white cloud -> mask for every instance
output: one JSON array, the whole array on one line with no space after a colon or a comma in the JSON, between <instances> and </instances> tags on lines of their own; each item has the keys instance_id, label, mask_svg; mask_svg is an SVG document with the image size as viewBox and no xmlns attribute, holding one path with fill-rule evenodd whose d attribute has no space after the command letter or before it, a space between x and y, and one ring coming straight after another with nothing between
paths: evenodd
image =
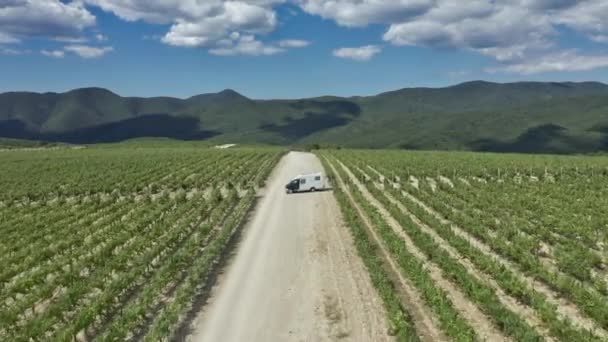
<instances>
[{"instance_id":1,"label":"white cloud","mask_svg":"<svg viewBox=\"0 0 608 342\"><path fill-rule=\"evenodd\" d=\"M277 23L277 17L273 6L285 0L236 0L232 1L214 0L199 1L198 0L84 0L88 3L98 6L107 11L112 12L124 19L130 21L142 20L150 23L171 24L169 31L162 37L161 41L169 45L185 47L214 47L218 41L226 38L231 32L238 32L248 35L265 34L275 30Z\"/></svg>"},{"instance_id":2,"label":"white cloud","mask_svg":"<svg viewBox=\"0 0 608 342\"><path fill-rule=\"evenodd\" d=\"M311 43L308 41L304 40L290 39L285 39L287 40L283 40L279 41L279 46L285 48L303 48L309 46Z\"/></svg>"},{"instance_id":3,"label":"white cloud","mask_svg":"<svg viewBox=\"0 0 608 342\"><path fill-rule=\"evenodd\" d=\"M515 70L514 65L524 65L526 59L546 57L545 62L560 55L559 41L560 27L565 27L581 33L596 43L608 43L608 0L507 0L503 1L481 0L453 1L449 0L297 0L304 11L335 21L339 25L350 27L374 24L388 25L382 39L394 45L421 46L440 49L447 48L471 51L490 57L496 61L498 65L509 66ZM600 65L595 58L587 56L585 65Z\"/></svg>"},{"instance_id":4,"label":"white cloud","mask_svg":"<svg viewBox=\"0 0 608 342\"><path fill-rule=\"evenodd\" d=\"M62 58L65 56L65 52L62 50L41 50L41 54L48 57L57 58Z\"/></svg>"},{"instance_id":5,"label":"white cloud","mask_svg":"<svg viewBox=\"0 0 608 342\"><path fill-rule=\"evenodd\" d=\"M377 46L371 45L359 47L352 47L340 48L333 51L333 55L336 57L350 59L358 61L367 61L377 54L381 52L381 48Z\"/></svg>"},{"instance_id":6,"label":"white cloud","mask_svg":"<svg viewBox=\"0 0 608 342\"><path fill-rule=\"evenodd\" d=\"M21 55L26 54L30 52L29 50L22 50L0 46L0 55Z\"/></svg>"},{"instance_id":7,"label":"white cloud","mask_svg":"<svg viewBox=\"0 0 608 342\"><path fill-rule=\"evenodd\" d=\"M96 18L85 8L81 1L76 1L68 2L57 0L5 0L0 2L0 41L14 43L30 37L38 37L58 39L62 38L66 39L79 37L83 30L96 24Z\"/></svg>"},{"instance_id":8,"label":"white cloud","mask_svg":"<svg viewBox=\"0 0 608 342\"><path fill-rule=\"evenodd\" d=\"M283 48L271 45L267 45L255 39L255 37L251 35L245 35L237 38L236 42L232 43L232 42L223 41L222 46L208 50L212 54L222 56L247 55L255 56L272 55L286 51Z\"/></svg>"},{"instance_id":9,"label":"white cloud","mask_svg":"<svg viewBox=\"0 0 608 342\"><path fill-rule=\"evenodd\" d=\"M596 35L593 35L589 38L592 38L590 39L598 43L608 43L608 34L604 35L605 34L600 34Z\"/></svg>"},{"instance_id":10,"label":"white cloud","mask_svg":"<svg viewBox=\"0 0 608 342\"><path fill-rule=\"evenodd\" d=\"M84 37L56 37L58 38L53 38L54 41L58 41L59 42L75 44L78 43L84 43L88 41L88 39Z\"/></svg>"},{"instance_id":11,"label":"white cloud","mask_svg":"<svg viewBox=\"0 0 608 342\"><path fill-rule=\"evenodd\" d=\"M352 27L361 26L365 26L371 23L382 23L401 22L410 19L428 11L434 4L434 0L344 0L301 0L299 2L302 9L311 14L318 15L326 19L331 19L336 21L340 25Z\"/></svg>"},{"instance_id":12,"label":"white cloud","mask_svg":"<svg viewBox=\"0 0 608 342\"><path fill-rule=\"evenodd\" d=\"M291 0L202 0L83 0L88 4L97 6L106 11L111 12L128 21L136 21L140 20L149 23L170 25L168 30L159 40L165 44L179 47L202 48L208 49L211 54L227 56L238 55L250 55L257 56L278 54L292 48L301 48L309 45L309 41L291 39L270 43L263 42L259 37L273 31L277 28L278 20L274 6Z\"/></svg>"},{"instance_id":13,"label":"white cloud","mask_svg":"<svg viewBox=\"0 0 608 342\"><path fill-rule=\"evenodd\" d=\"M83 58L89 59L101 57L110 52L114 50L112 47L96 47L84 45L69 45L64 48L65 52L66 51L74 53Z\"/></svg>"},{"instance_id":14,"label":"white cloud","mask_svg":"<svg viewBox=\"0 0 608 342\"><path fill-rule=\"evenodd\" d=\"M349 27L363 27L373 24L385 25L386 29L381 39L391 44L468 50L492 58L498 65L509 66L520 64L527 59L559 55L559 28L564 27L583 34L595 43L608 44L608 0L469 0L465 1L445 0L0 0L0 44L16 43L29 37L45 37L82 45L86 29L95 25L95 18L84 5L96 6L127 21L143 21L148 23L167 25L168 29L158 40L168 45L184 47L204 47L214 54L227 55L243 54L254 55L271 55L293 48L304 47L311 43L304 40L285 40L266 44L261 37L277 29L279 22L276 6L286 3L296 4L304 12L334 21L339 25ZM351 48L347 50L340 49L333 52L358 60L370 59L380 51ZM91 35L91 40L101 42L108 38L100 34Z\"/></svg>"},{"instance_id":15,"label":"white cloud","mask_svg":"<svg viewBox=\"0 0 608 342\"><path fill-rule=\"evenodd\" d=\"M552 10L565 9L573 6L579 3L586 1L587 0L525 0L521 2L523 6L529 7L540 10Z\"/></svg>"},{"instance_id":16,"label":"white cloud","mask_svg":"<svg viewBox=\"0 0 608 342\"><path fill-rule=\"evenodd\" d=\"M123 19L127 21L135 21L142 20L150 23L163 24L169 24L180 18L184 19L202 17L208 16L215 11L222 1L218 0L208 0L204 1L190 0L84 0L89 4L97 6L108 12L111 12Z\"/></svg>"},{"instance_id":17,"label":"white cloud","mask_svg":"<svg viewBox=\"0 0 608 342\"><path fill-rule=\"evenodd\" d=\"M163 37L162 41L171 45L191 47L198 46L207 46L224 37L230 32L237 31L241 31L250 34L256 34L267 33L273 30L277 24L277 20L275 12L266 8L241 2L234 2L225 2L209 15L192 20L178 19L176 23L172 25L168 33Z\"/></svg>"},{"instance_id":18,"label":"white cloud","mask_svg":"<svg viewBox=\"0 0 608 342\"><path fill-rule=\"evenodd\" d=\"M516 63L510 64L495 68L490 68L488 72L502 72L524 74L531 74L547 72L558 72L581 71L586 71L595 69L608 67L608 55L589 55L581 54L576 50L569 50L540 56Z\"/></svg>"},{"instance_id":19,"label":"white cloud","mask_svg":"<svg viewBox=\"0 0 608 342\"><path fill-rule=\"evenodd\" d=\"M604 38L608 35L608 1L602 0L588 0L584 1L572 1L576 3L565 10L559 12L554 15L553 21L557 24L565 25L573 29L587 34L590 38L600 42L605 42Z\"/></svg>"},{"instance_id":20,"label":"white cloud","mask_svg":"<svg viewBox=\"0 0 608 342\"><path fill-rule=\"evenodd\" d=\"M99 33L95 35L95 39L100 42L103 42L108 40L108 37L102 34Z\"/></svg>"},{"instance_id":21,"label":"white cloud","mask_svg":"<svg viewBox=\"0 0 608 342\"><path fill-rule=\"evenodd\" d=\"M18 39L6 33L0 32L0 44L7 44L14 43L18 43L19 41Z\"/></svg>"},{"instance_id":22,"label":"white cloud","mask_svg":"<svg viewBox=\"0 0 608 342\"><path fill-rule=\"evenodd\" d=\"M544 49L551 45L551 38L556 32L547 17L535 13L523 7L501 5L485 6L479 4L475 6L465 7L454 13L438 7L433 9L426 14L414 20L402 23L392 24L383 36L384 40L396 45L405 45L458 48L469 50L493 57L500 62L524 57L528 52ZM448 13L452 13L456 17L451 17Z\"/></svg>"},{"instance_id":23,"label":"white cloud","mask_svg":"<svg viewBox=\"0 0 608 342\"><path fill-rule=\"evenodd\" d=\"M82 58L88 59L99 58L114 50L113 47L108 46L104 47L98 47L80 44L75 44L71 45L67 45L62 49L50 50L44 49L40 51L42 55L53 58L64 58L67 52L72 53Z\"/></svg>"}]
</instances>

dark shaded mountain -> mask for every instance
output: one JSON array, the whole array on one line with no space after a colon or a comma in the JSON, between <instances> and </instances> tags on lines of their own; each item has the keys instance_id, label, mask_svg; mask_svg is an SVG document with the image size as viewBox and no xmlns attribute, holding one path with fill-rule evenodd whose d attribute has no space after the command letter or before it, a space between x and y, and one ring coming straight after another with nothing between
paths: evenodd
<instances>
[{"instance_id":1,"label":"dark shaded mountain","mask_svg":"<svg viewBox=\"0 0 608 342\"><path fill-rule=\"evenodd\" d=\"M444 88L408 88L372 96L344 98L330 96L298 100L252 100L232 90L180 99L165 97L144 98L122 97L102 88L85 88L63 93L39 93L16 92L0 94L0 137L78 143L112 142L141 137L165 137L184 140L209 139L216 141L244 143L301 144L319 143L352 147L430 149L463 149L487 151L570 153L608 151L608 85L596 82L562 83L523 82L503 84L474 81Z\"/></svg>"}]
</instances>

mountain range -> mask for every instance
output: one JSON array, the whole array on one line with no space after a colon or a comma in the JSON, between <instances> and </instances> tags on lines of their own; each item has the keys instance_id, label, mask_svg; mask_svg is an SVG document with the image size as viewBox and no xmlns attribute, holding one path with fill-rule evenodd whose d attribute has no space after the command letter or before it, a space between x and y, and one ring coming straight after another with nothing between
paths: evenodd
<instances>
[{"instance_id":1,"label":"mountain range","mask_svg":"<svg viewBox=\"0 0 608 342\"><path fill-rule=\"evenodd\" d=\"M0 94L0 137L70 143L94 143L113 142L142 137L163 137L185 140L208 140L220 142L293 145L316 144L351 147L494 151L503 152L588 153L608 150L608 85L596 82L524 82L500 84L482 81L474 81L443 88L409 88L363 97L324 97L288 100L253 100L231 90L182 99L167 97L123 97L103 88L82 88L63 93L8 92Z\"/></svg>"}]
</instances>

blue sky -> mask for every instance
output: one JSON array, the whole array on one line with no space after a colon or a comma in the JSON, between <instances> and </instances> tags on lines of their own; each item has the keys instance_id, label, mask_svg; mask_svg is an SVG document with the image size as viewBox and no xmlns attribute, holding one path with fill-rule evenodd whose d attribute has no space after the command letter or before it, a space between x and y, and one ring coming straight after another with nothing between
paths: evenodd
<instances>
[{"instance_id":1,"label":"blue sky","mask_svg":"<svg viewBox=\"0 0 608 342\"><path fill-rule=\"evenodd\" d=\"M608 81L608 3L603 0L510 0L506 1L474 0L463 2L448 0L169 0L0 0L0 91L60 91L89 86L104 87L125 96L170 96L183 97L230 88L254 98L291 98L324 95L367 95L400 88L421 86L438 87L476 79L505 82L524 80L553 81Z\"/></svg>"}]
</instances>

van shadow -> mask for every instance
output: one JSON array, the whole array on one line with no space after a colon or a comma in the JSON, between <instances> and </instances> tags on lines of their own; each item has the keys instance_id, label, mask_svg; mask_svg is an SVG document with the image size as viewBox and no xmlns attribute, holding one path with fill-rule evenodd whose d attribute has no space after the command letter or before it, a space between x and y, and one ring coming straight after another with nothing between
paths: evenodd
<instances>
[{"instance_id":1,"label":"van shadow","mask_svg":"<svg viewBox=\"0 0 608 342\"><path fill-rule=\"evenodd\" d=\"M313 191L309 191L297 192L288 193L288 195L298 195L311 194L327 192L333 191L333 188L329 187L331 188L326 188L318 190Z\"/></svg>"}]
</instances>

